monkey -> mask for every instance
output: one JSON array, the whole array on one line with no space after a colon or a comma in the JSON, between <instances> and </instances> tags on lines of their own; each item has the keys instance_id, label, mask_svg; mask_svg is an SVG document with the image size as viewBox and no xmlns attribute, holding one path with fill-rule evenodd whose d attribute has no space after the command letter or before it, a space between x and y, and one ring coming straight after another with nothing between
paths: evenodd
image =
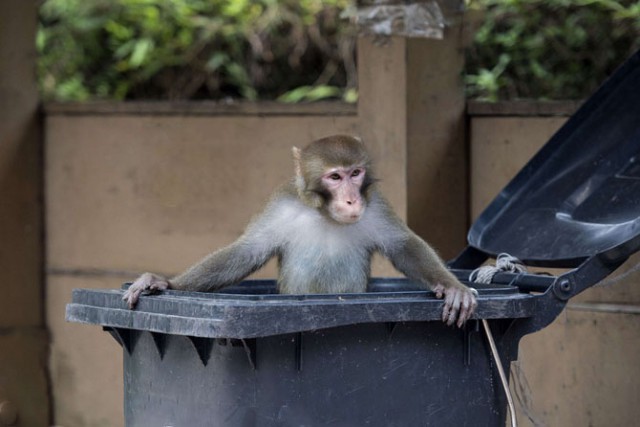
<instances>
[{"instance_id":1,"label":"monkey","mask_svg":"<svg viewBox=\"0 0 640 427\"><path fill-rule=\"evenodd\" d=\"M388 258L397 270L426 289L431 289L439 299L444 299L442 319L446 324L461 327L472 316L477 305L474 291L458 281L431 246L413 232L395 213L376 187L376 180L370 157L361 138L345 135L335 135L315 140L302 149L293 146L294 177L275 192L261 214L255 217L235 242L210 254L184 272L170 279L151 273L144 273L126 290L123 297L130 309L134 308L141 294L165 290L215 291L240 281L261 267L272 257L277 257L279 270L278 292L286 294L325 293L332 294L365 292L369 281L372 255L377 252Z\"/></svg>"}]
</instances>

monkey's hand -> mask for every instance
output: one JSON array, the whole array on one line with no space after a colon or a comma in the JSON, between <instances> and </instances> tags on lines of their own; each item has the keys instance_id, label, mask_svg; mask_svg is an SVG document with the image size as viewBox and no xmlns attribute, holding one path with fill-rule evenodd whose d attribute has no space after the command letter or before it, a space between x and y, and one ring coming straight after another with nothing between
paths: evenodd
<instances>
[{"instance_id":1,"label":"monkey's hand","mask_svg":"<svg viewBox=\"0 0 640 427\"><path fill-rule=\"evenodd\" d=\"M144 273L139 278L134 281L124 294L122 299L127 302L129 308L133 310L141 294L147 294L165 290L169 288L169 281L161 276L150 273Z\"/></svg>"},{"instance_id":2,"label":"monkey's hand","mask_svg":"<svg viewBox=\"0 0 640 427\"><path fill-rule=\"evenodd\" d=\"M442 320L450 326L456 323L458 327L462 327L467 320L472 316L477 304L476 295L476 291L459 283L453 283L446 287L439 283L433 290L439 299L444 298L444 306L442 316Z\"/></svg>"}]
</instances>

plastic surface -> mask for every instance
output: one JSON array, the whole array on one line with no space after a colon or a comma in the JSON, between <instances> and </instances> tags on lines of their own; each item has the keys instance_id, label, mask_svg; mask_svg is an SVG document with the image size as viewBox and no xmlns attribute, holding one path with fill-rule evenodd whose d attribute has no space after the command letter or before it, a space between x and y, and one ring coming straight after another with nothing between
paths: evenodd
<instances>
[{"instance_id":1,"label":"plastic surface","mask_svg":"<svg viewBox=\"0 0 640 427\"><path fill-rule=\"evenodd\" d=\"M506 252L532 265L575 267L591 256L604 254L613 259L625 258L640 248L640 53L636 53L592 96L517 175L485 210L471 228L467 238L470 245L491 256Z\"/></svg>"},{"instance_id":2,"label":"plastic surface","mask_svg":"<svg viewBox=\"0 0 640 427\"><path fill-rule=\"evenodd\" d=\"M352 427L470 426L475 427L504 426L506 408L504 394L481 332L473 327L477 322L471 321L467 330L448 327L440 322L371 323L345 326L296 334L286 334L246 340L203 339L193 340L184 336L156 335L143 331L130 331L129 341L134 343L130 351L124 351L124 413L127 426L136 427L315 427L319 426ZM503 357L507 364L515 355L506 353ZM495 339L502 339L502 334L497 330Z\"/></svg>"},{"instance_id":3,"label":"plastic surface","mask_svg":"<svg viewBox=\"0 0 640 427\"><path fill-rule=\"evenodd\" d=\"M388 36L395 35L399 36L438 39L443 38L446 21L437 0L410 0L406 1L388 0L362 0L358 2L357 21L361 33L382 36Z\"/></svg>"},{"instance_id":4,"label":"plastic surface","mask_svg":"<svg viewBox=\"0 0 640 427\"><path fill-rule=\"evenodd\" d=\"M161 333L210 338L234 338L241 339L307 331L360 323L368 323L441 320L443 301L435 298L433 292L421 290L404 279L378 279L371 282L370 292L359 294L278 295L275 281L247 281L218 293L205 293L174 291L166 291L159 295L141 298L135 310L129 310L122 300L122 290L74 290L72 303L67 305L67 320L75 322L97 324L108 327L137 329ZM480 306L475 314L485 318L520 318L535 315L536 303L532 296L519 293L517 288L503 285L478 285Z\"/></svg>"},{"instance_id":5,"label":"plastic surface","mask_svg":"<svg viewBox=\"0 0 640 427\"><path fill-rule=\"evenodd\" d=\"M67 305L67 321L102 325L124 348L125 421L127 426L251 426L255 427L310 426L374 426L385 427L462 425L489 426L504 424L506 403L496 371L475 319L461 329L446 326L441 320L443 302L405 279L374 279L365 294L277 295L275 281L246 281L217 293L165 291L159 295L142 297L134 311L122 301L122 290L73 290L73 301ZM531 318L540 309L535 296L520 293L517 287L497 284L478 285L479 301L477 315L509 325L515 319ZM516 344L502 348L503 363L508 365L515 357ZM497 327L494 334L504 342L517 342L517 338L502 339L507 328Z\"/></svg>"}]
</instances>

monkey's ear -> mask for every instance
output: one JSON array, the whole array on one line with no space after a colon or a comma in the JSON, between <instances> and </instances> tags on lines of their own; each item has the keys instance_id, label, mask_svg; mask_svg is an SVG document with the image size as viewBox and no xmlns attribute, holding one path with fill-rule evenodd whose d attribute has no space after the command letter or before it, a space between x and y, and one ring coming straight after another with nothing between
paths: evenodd
<instances>
[{"instance_id":1,"label":"monkey's ear","mask_svg":"<svg viewBox=\"0 0 640 427\"><path fill-rule=\"evenodd\" d=\"M292 151L294 162L295 173L297 177L302 177L301 164L301 150L298 148L294 146L293 148L292 146Z\"/></svg>"}]
</instances>

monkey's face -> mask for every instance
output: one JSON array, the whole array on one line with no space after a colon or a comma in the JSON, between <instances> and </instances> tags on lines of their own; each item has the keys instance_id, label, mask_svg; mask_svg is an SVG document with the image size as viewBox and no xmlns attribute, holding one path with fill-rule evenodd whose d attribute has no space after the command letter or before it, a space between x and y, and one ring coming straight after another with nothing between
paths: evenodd
<instances>
[{"instance_id":1,"label":"monkey's face","mask_svg":"<svg viewBox=\"0 0 640 427\"><path fill-rule=\"evenodd\" d=\"M354 137L342 135L337 135L316 140L301 150L294 147L293 152L296 174L296 186L300 200L308 206L318 210L332 220L342 224L352 224L360 220L367 205L369 190L373 182L369 156L361 140Z\"/></svg>"},{"instance_id":2,"label":"monkey's face","mask_svg":"<svg viewBox=\"0 0 640 427\"><path fill-rule=\"evenodd\" d=\"M327 197L326 204L326 208L327 212L332 219L339 223L346 224L351 224L357 222L362 216L365 210L366 204L365 200L362 194L363 183L365 182L366 169L362 166L357 166L353 167L335 167L330 169L323 174L321 178L321 184Z\"/></svg>"}]
</instances>

